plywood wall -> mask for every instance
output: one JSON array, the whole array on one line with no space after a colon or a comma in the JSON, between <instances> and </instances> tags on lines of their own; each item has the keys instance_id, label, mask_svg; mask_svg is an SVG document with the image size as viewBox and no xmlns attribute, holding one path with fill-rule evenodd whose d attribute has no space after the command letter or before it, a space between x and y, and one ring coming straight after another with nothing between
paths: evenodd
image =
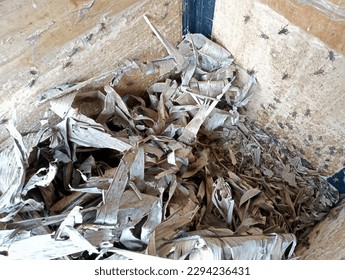
<instances>
[{"instance_id":1,"label":"plywood wall","mask_svg":"<svg viewBox=\"0 0 345 280\"><path fill-rule=\"evenodd\" d=\"M292 23L308 33L320 39L324 43L336 51L345 54L345 34L344 30L345 26L345 1L341 0L325 0L319 1L291 0L287 1L265 0L261 0L261 2L266 4L271 8L283 16ZM316 3L320 1L320 5Z\"/></svg>"},{"instance_id":2,"label":"plywood wall","mask_svg":"<svg viewBox=\"0 0 345 280\"><path fill-rule=\"evenodd\" d=\"M298 1L240 0L217 0L216 4L212 38L232 52L237 62L246 68L254 70L261 89L250 103L248 109L249 117L268 132L274 135L294 153L302 156L326 175L335 172L344 165L345 131L344 123L345 115L345 76L344 39L345 21L334 20L326 17L324 13L307 5L302 4ZM288 32L284 34L278 34L285 25ZM334 60L330 60L329 51L334 53Z\"/></svg>"},{"instance_id":3,"label":"plywood wall","mask_svg":"<svg viewBox=\"0 0 345 280\"><path fill-rule=\"evenodd\" d=\"M345 206L343 205L333 209L325 219L317 225L314 228L310 233L304 243L298 245L296 252L298 259L311 260L345 260L345 241L344 237L345 225Z\"/></svg>"},{"instance_id":4,"label":"plywood wall","mask_svg":"<svg viewBox=\"0 0 345 280\"><path fill-rule=\"evenodd\" d=\"M160 1L156 0L131 0L127 1L117 0L84 0L80 1L72 0L51 1L37 0L0 1L0 19L1 23L0 36L0 119L6 119L15 106L17 114L19 130L23 133L30 132L33 126L37 126L47 106L35 107L35 100L38 94L45 90L67 82L79 82L113 69L126 58L132 59L137 58L144 61L159 58L165 55L165 50L154 36L143 19L143 14L147 14L155 25L161 28L163 34L175 44L181 39L182 5L179 0ZM6 130L0 126L0 143L7 138ZM151 80L147 79L137 83L143 90Z\"/></svg>"}]
</instances>

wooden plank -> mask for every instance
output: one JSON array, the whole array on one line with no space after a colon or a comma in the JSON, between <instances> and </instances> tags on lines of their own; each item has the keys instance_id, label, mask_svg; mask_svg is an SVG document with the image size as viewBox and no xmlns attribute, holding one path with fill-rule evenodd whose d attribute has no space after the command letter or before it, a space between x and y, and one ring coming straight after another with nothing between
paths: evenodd
<instances>
[{"instance_id":1,"label":"wooden plank","mask_svg":"<svg viewBox=\"0 0 345 280\"><path fill-rule=\"evenodd\" d=\"M296 254L299 259L312 260L336 260L345 259L345 241L344 237L345 225L345 205L343 205L333 209L327 217L327 218L315 226L308 236L305 243L298 246L296 250Z\"/></svg>"},{"instance_id":2,"label":"wooden plank","mask_svg":"<svg viewBox=\"0 0 345 280\"><path fill-rule=\"evenodd\" d=\"M248 69L254 69L260 88L255 96L249 103L247 115L259 125L298 155L302 155L325 174L331 174L340 169L343 165L345 131L342 125L345 114L343 107L344 101L345 81L344 35L345 21L334 22L311 7L300 4L298 0L284 1L217 0L216 4L213 31L213 38L231 51L237 62ZM301 259L345 259L343 233L345 229L345 207L341 206L332 210L329 216L317 225L309 235L306 243L300 243L296 251L297 257ZM277 34L285 25L290 32L286 34ZM328 55L330 50L336 54L334 62L330 60ZM264 33L268 38L260 36Z\"/></svg>"},{"instance_id":3,"label":"wooden plank","mask_svg":"<svg viewBox=\"0 0 345 280\"><path fill-rule=\"evenodd\" d=\"M213 29L213 38L232 53L238 63L248 69L254 69L260 89L249 103L247 115L261 127L288 147L294 154L302 156L323 173L329 175L343 167L345 130L342 124L345 117L345 112L343 108L345 87L345 59L343 54L334 49L308 32L295 25L260 1L240 0L229 1L220 0L216 2ZM338 39L344 45L343 33L345 22L335 22L328 20L328 28L334 31L333 37ZM302 16L305 5L290 5L288 10L293 14ZM320 22L318 16L310 19L312 26L318 26ZM287 24L288 34L277 34ZM331 61L328 56L331 49L335 54L335 60ZM286 2L288 1L262 1L269 4ZM331 29L336 26L343 28Z\"/></svg>"},{"instance_id":4,"label":"wooden plank","mask_svg":"<svg viewBox=\"0 0 345 280\"><path fill-rule=\"evenodd\" d=\"M67 82L80 82L114 69L125 59L131 59L136 58L144 61L162 57L166 52L164 48L155 37L143 19L143 14L147 14L155 25L161 28L163 35L176 45L181 40L181 12L182 6L179 0L166 1L150 0L111 1L107 0L87 1L71 1L65 0L46 3L46 1L17 0L3 2L0 7L0 14L2 25L0 32L1 37L0 52L0 118L9 117L11 109L16 108L18 119L18 128L20 132L27 133L37 126L48 104L38 108L35 106L36 96L45 90ZM124 93L124 85L132 91L142 92L156 77L127 76L117 91ZM0 143L8 137L8 133L1 126Z\"/></svg>"},{"instance_id":5,"label":"wooden plank","mask_svg":"<svg viewBox=\"0 0 345 280\"><path fill-rule=\"evenodd\" d=\"M343 54L345 54L345 35L344 31L345 27L345 2L341 0L322 1L336 6L333 6L329 9L321 9L321 6L313 5L308 5L302 2L313 2L311 1L292 0L288 1L261 0L261 2L266 4L283 16L295 25L300 27L301 29L318 38L330 47ZM337 6L339 9L340 13L333 12Z\"/></svg>"}]
</instances>

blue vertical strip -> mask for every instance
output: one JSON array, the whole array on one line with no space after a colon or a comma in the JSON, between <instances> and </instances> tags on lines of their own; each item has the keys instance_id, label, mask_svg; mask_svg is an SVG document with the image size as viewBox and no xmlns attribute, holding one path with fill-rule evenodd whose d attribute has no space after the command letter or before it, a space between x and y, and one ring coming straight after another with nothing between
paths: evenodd
<instances>
[{"instance_id":1,"label":"blue vertical strip","mask_svg":"<svg viewBox=\"0 0 345 280\"><path fill-rule=\"evenodd\" d=\"M341 194L345 194L345 168L342 169L336 173L328 177L327 181L335 187Z\"/></svg>"},{"instance_id":2,"label":"blue vertical strip","mask_svg":"<svg viewBox=\"0 0 345 280\"><path fill-rule=\"evenodd\" d=\"M215 2L217 0L183 0L183 14L182 19L183 31L183 35L190 33L200 33L209 38L211 38L214 12Z\"/></svg>"}]
</instances>

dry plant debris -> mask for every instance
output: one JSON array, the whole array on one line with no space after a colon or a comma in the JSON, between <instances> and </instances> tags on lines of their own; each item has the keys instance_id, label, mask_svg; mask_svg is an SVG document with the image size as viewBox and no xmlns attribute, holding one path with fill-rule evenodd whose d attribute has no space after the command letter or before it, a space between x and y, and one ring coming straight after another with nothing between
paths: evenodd
<instances>
[{"instance_id":1,"label":"dry plant debris","mask_svg":"<svg viewBox=\"0 0 345 280\"><path fill-rule=\"evenodd\" d=\"M222 47L199 34L188 34L176 48L161 35L145 15L144 18L149 26L168 51L169 56L153 62L126 61L115 70L77 84L64 84L42 93L37 103L51 102L50 112L60 116L60 122L53 125L47 113L39 132L22 135L15 128L15 115L2 121L13 139L13 145L0 152L0 259L140 259L144 258L193 259L292 259L296 243L303 240L313 225L325 216L338 199L338 193L318 172L304 167L302 158L292 155L273 138L252 124L245 117L243 108L253 94L257 83L255 77L234 63L232 55ZM115 89L122 76L134 69L139 69L146 74L155 74L162 78L147 89L147 94L140 97L130 93L121 97ZM93 95L102 100L102 111L95 116L81 111L72 101L88 96L83 89L90 84L109 77L113 78Z\"/></svg>"}]
</instances>

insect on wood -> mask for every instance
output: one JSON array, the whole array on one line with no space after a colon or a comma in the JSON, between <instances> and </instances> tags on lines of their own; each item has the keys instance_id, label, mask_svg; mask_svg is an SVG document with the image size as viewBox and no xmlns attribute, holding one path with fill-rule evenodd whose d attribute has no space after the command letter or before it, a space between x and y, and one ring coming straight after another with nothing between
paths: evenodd
<instances>
[{"instance_id":1,"label":"insect on wood","mask_svg":"<svg viewBox=\"0 0 345 280\"><path fill-rule=\"evenodd\" d=\"M72 62L70 61L67 62L63 64L63 69L68 67L72 65Z\"/></svg>"},{"instance_id":2,"label":"insect on wood","mask_svg":"<svg viewBox=\"0 0 345 280\"><path fill-rule=\"evenodd\" d=\"M286 35L290 32L289 31L287 28L288 24L283 27L281 29L278 33L279 35L283 34Z\"/></svg>"},{"instance_id":3,"label":"insect on wood","mask_svg":"<svg viewBox=\"0 0 345 280\"><path fill-rule=\"evenodd\" d=\"M36 79L34 78L32 79L31 79L27 86L30 87L31 87L36 83Z\"/></svg>"},{"instance_id":4,"label":"insect on wood","mask_svg":"<svg viewBox=\"0 0 345 280\"><path fill-rule=\"evenodd\" d=\"M329 55L325 58L328 59L333 62L334 60L335 62L335 56L333 51L329 51L328 54Z\"/></svg>"},{"instance_id":5,"label":"insect on wood","mask_svg":"<svg viewBox=\"0 0 345 280\"><path fill-rule=\"evenodd\" d=\"M253 75L257 72L254 70L254 68L250 69L248 69L246 70L248 75Z\"/></svg>"},{"instance_id":6,"label":"insect on wood","mask_svg":"<svg viewBox=\"0 0 345 280\"><path fill-rule=\"evenodd\" d=\"M261 34L258 36L260 37L267 40L270 39L268 38L270 37L261 31Z\"/></svg>"},{"instance_id":7,"label":"insect on wood","mask_svg":"<svg viewBox=\"0 0 345 280\"><path fill-rule=\"evenodd\" d=\"M249 22L251 17L248 15L243 16L244 18L244 22L245 24Z\"/></svg>"},{"instance_id":8,"label":"insect on wood","mask_svg":"<svg viewBox=\"0 0 345 280\"><path fill-rule=\"evenodd\" d=\"M77 53L80 49L79 47L74 47L69 55L69 57L71 57Z\"/></svg>"},{"instance_id":9,"label":"insect on wood","mask_svg":"<svg viewBox=\"0 0 345 280\"><path fill-rule=\"evenodd\" d=\"M91 33L85 37L85 41L87 42L91 40L93 36L93 34Z\"/></svg>"},{"instance_id":10,"label":"insect on wood","mask_svg":"<svg viewBox=\"0 0 345 280\"><path fill-rule=\"evenodd\" d=\"M32 68L31 70L30 68L29 74L33 76L30 80L27 86L30 87L31 87L36 83L36 79L38 75L38 72L36 68Z\"/></svg>"},{"instance_id":11,"label":"insect on wood","mask_svg":"<svg viewBox=\"0 0 345 280\"><path fill-rule=\"evenodd\" d=\"M284 80L289 78L289 74L286 72L285 72L282 77L282 80Z\"/></svg>"},{"instance_id":12,"label":"insect on wood","mask_svg":"<svg viewBox=\"0 0 345 280\"><path fill-rule=\"evenodd\" d=\"M31 75L36 76L38 73L39 72L35 69L31 69L29 72Z\"/></svg>"},{"instance_id":13,"label":"insect on wood","mask_svg":"<svg viewBox=\"0 0 345 280\"><path fill-rule=\"evenodd\" d=\"M311 110L309 109L308 108L305 112L304 116L308 117L311 116Z\"/></svg>"}]
</instances>

